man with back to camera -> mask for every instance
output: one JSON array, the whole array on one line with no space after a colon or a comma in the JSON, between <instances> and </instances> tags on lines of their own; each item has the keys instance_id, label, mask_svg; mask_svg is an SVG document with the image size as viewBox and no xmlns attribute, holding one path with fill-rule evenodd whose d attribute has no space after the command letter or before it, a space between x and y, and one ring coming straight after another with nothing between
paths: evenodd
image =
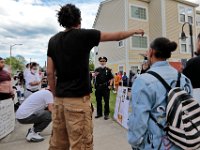
<instances>
[{"instance_id":1,"label":"man with back to camera","mask_svg":"<svg viewBox=\"0 0 200 150\"><path fill-rule=\"evenodd\" d=\"M30 142L39 142L44 140L44 139L39 133L45 129L48 126L52 119L51 118L51 114L53 102L53 97L52 92L48 89L50 88L45 88L47 89L43 89L32 94L21 104L16 113L16 117L18 121L22 124L34 124L32 128L29 129L27 134L26 136L26 140Z\"/></svg>"},{"instance_id":2,"label":"man with back to camera","mask_svg":"<svg viewBox=\"0 0 200 150\"><path fill-rule=\"evenodd\" d=\"M197 37L197 49L195 53L197 57L192 58L186 63L186 67L183 70L183 74L187 76L191 81L193 88L193 94L194 98L198 100L199 104L200 102L200 32Z\"/></svg>"},{"instance_id":3,"label":"man with back to camera","mask_svg":"<svg viewBox=\"0 0 200 150\"><path fill-rule=\"evenodd\" d=\"M104 118L105 120L109 119L109 115L110 111L109 106L110 90L112 86L113 80L113 75L110 68L106 67L107 58L105 57L99 57L100 67L96 68L95 71L96 76L95 79L95 89L96 89L95 93L97 105L97 116L96 114L95 118L99 118L102 117L102 96L104 100Z\"/></svg>"},{"instance_id":4,"label":"man with back to camera","mask_svg":"<svg viewBox=\"0 0 200 150\"><path fill-rule=\"evenodd\" d=\"M138 30L133 30L119 32L107 33L92 29L81 29L81 12L75 5L71 4L66 4L60 8L57 14L58 16L58 21L61 26L65 28L65 30L60 32L55 35L49 40L47 56L47 68L48 80L52 91L55 97L53 112L53 128L52 135L50 141L50 145L49 150L56 150L61 149L70 150L93 150L93 136L92 113L90 97L90 89L89 66L89 57L91 49L95 46L98 46L99 42L108 41L118 41L129 37L135 34L139 34L143 35L144 31L140 29Z\"/></svg>"}]
</instances>

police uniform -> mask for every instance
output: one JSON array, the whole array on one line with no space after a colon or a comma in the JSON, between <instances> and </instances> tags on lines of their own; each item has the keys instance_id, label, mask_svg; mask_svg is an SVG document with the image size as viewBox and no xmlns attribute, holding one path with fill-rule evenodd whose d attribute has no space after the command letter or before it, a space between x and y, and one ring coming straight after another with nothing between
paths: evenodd
<instances>
[{"instance_id":1,"label":"police uniform","mask_svg":"<svg viewBox=\"0 0 200 150\"><path fill-rule=\"evenodd\" d=\"M109 115L110 110L109 109L109 108L110 89L109 88L110 84L110 80L113 79L113 75L111 71L112 70L107 67L99 67L95 69L96 76L95 83L95 89L96 89L95 93L97 104L97 116L94 118L98 118L102 116L102 97L103 97L105 105L104 106L104 119L107 120ZM107 63L107 59L106 57L100 57L99 60L100 62L101 58L103 58Z\"/></svg>"}]
</instances>

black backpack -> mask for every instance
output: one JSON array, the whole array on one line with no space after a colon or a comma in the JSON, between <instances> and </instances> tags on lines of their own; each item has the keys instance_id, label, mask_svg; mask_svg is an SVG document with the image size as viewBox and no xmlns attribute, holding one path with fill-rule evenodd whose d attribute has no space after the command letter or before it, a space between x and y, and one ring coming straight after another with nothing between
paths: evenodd
<instances>
[{"instance_id":1,"label":"black backpack","mask_svg":"<svg viewBox=\"0 0 200 150\"><path fill-rule=\"evenodd\" d=\"M146 72L152 75L158 79L163 85L166 89L168 94L167 95L168 98L166 110L166 116L167 126L165 127L158 123L156 119L150 114L150 116L155 123L163 130L165 131L168 138L171 142L185 150L195 150L199 148L200 146L200 106L198 102L190 95L184 90L180 87L180 81L181 73L179 73L178 78L177 85L175 88L171 88L168 84L160 75L155 72L151 71Z\"/></svg>"}]
</instances>

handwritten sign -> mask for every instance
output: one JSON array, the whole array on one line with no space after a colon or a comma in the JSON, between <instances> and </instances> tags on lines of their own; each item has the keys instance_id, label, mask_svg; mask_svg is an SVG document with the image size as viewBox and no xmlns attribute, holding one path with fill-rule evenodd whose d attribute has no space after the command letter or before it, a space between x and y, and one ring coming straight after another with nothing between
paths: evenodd
<instances>
[{"instance_id":1,"label":"handwritten sign","mask_svg":"<svg viewBox=\"0 0 200 150\"><path fill-rule=\"evenodd\" d=\"M118 93L117 94L115 108L114 119L121 125L125 128L128 129L128 126L127 126L129 111L130 107L131 93L130 89L126 87L121 87L121 85L118 89Z\"/></svg>"},{"instance_id":2,"label":"handwritten sign","mask_svg":"<svg viewBox=\"0 0 200 150\"><path fill-rule=\"evenodd\" d=\"M14 108L14 104L12 100L13 99L6 99L8 100L4 100L0 101L0 139L1 139L6 136L11 132L14 130L15 124L15 117Z\"/></svg>"}]
</instances>

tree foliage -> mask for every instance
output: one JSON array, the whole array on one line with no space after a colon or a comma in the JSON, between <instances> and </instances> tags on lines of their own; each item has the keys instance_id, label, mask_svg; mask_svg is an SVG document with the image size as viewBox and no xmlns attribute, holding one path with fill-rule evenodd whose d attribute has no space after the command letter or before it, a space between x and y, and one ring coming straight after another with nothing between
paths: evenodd
<instances>
[{"instance_id":1,"label":"tree foliage","mask_svg":"<svg viewBox=\"0 0 200 150\"><path fill-rule=\"evenodd\" d=\"M89 66L90 71L94 71L94 67L95 69L93 61L91 60L90 59Z\"/></svg>"},{"instance_id":2,"label":"tree foliage","mask_svg":"<svg viewBox=\"0 0 200 150\"><path fill-rule=\"evenodd\" d=\"M13 57L9 58L11 57L5 59L5 64L10 65L11 62L11 65L12 73L16 73L18 71L23 71L23 70L25 66L26 61L24 57L20 55L15 56L17 57Z\"/></svg>"},{"instance_id":3,"label":"tree foliage","mask_svg":"<svg viewBox=\"0 0 200 150\"><path fill-rule=\"evenodd\" d=\"M89 62L89 67L90 71L94 71L95 68L93 59L94 55L92 51L91 50Z\"/></svg>"}]
</instances>

